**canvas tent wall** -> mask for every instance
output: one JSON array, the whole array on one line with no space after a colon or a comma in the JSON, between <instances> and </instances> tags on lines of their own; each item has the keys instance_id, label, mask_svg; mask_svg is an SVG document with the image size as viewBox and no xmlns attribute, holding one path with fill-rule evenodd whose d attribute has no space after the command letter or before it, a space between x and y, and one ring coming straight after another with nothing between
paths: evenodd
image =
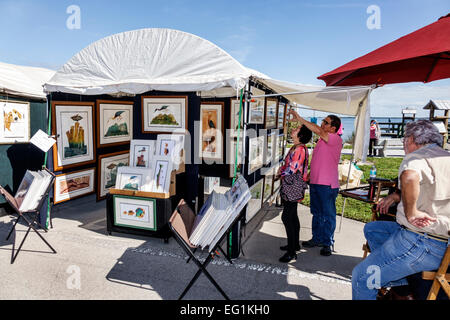
<instances>
[{"instance_id":1,"label":"canvas tent wall","mask_svg":"<svg viewBox=\"0 0 450 320\"><path fill-rule=\"evenodd\" d=\"M30 109L30 116L27 120L30 127L30 138L40 129L46 132L48 124L46 96L43 90L43 84L51 78L55 72L49 69L14 65L0 62L0 97L2 108L5 102L24 102L29 103ZM0 145L0 184L9 188L14 195L27 169L35 170L40 169L44 161L44 153L29 143L9 143ZM0 195L0 205L4 205L7 201Z\"/></svg>"}]
</instances>

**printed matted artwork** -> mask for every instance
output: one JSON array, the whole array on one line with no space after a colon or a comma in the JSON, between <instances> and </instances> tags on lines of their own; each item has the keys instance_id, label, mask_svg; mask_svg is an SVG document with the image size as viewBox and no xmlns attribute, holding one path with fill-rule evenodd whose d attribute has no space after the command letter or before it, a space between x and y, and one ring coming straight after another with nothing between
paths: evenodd
<instances>
[{"instance_id":1,"label":"printed matted artwork","mask_svg":"<svg viewBox=\"0 0 450 320\"><path fill-rule=\"evenodd\" d=\"M97 100L97 126L98 130L97 135L97 146L102 147L129 143L133 135L133 102Z\"/></svg>"},{"instance_id":2,"label":"printed matted artwork","mask_svg":"<svg viewBox=\"0 0 450 320\"><path fill-rule=\"evenodd\" d=\"M273 168L268 171L267 171L265 176L264 179L264 189L263 202L266 202L270 197L273 193L273 170L274 172Z\"/></svg>"},{"instance_id":3,"label":"printed matted artwork","mask_svg":"<svg viewBox=\"0 0 450 320\"><path fill-rule=\"evenodd\" d=\"M115 189L137 191L145 191L150 192L151 184L151 169L146 168L130 167L122 166L118 168Z\"/></svg>"},{"instance_id":4,"label":"printed matted artwork","mask_svg":"<svg viewBox=\"0 0 450 320\"><path fill-rule=\"evenodd\" d=\"M95 189L94 186L95 172L95 168L90 168L92 169L83 170L65 174L57 175L55 179L54 186L54 204L63 202L89 194L94 193Z\"/></svg>"},{"instance_id":5,"label":"printed matted artwork","mask_svg":"<svg viewBox=\"0 0 450 320\"><path fill-rule=\"evenodd\" d=\"M132 197L117 195L113 195L114 219L114 225L119 226L126 227L156 231L157 227L156 218L156 200L147 198Z\"/></svg>"},{"instance_id":6,"label":"printed matted artwork","mask_svg":"<svg viewBox=\"0 0 450 320\"><path fill-rule=\"evenodd\" d=\"M249 123L252 124L264 124L265 108L265 101L264 97L260 98L252 98L251 102L249 104ZM251 90L253 95L256 96L260 96L265 94L265 92L261 90L254 87L252 87Z\"/></svg>"},{"instance_id":7,"label":"printed matted artwork","mask_svg":"<svg viewBox=\"0 0 450 320\"><path fill-rule=\"evenodd\" d=\"M275 159L276 161L281 159L284 158L284 134L279 134L277 138L276 159Z\"/></svg>"},{"instance_id":8,"label":"printed matted artwork","mask_svg":"<svg viewBox=\"0 0 450 320\"><path fill-rule=\"evenodd\" d=\"M246 212L246 223L248 223L256 214L261 208L262 207L264 179L261 179L250 188L251 199L249 201L247 205Z\"/></svg>"},{"instance_id":9,"label":"printed matted artwork","mask_svg":"<svg viewBox=\"0 0 450 320\"><path fill-rule=\"evenodd\" d=\"M164 156L156 156L153 160L152 169L153 174L151 192L162 193L168 193L170 188L170 182L173 165L169 158Z\"/></svg>"},{"instance_id":10,"label":"printed matted artwork","mask_svg":"<svg viewBox=\"0 0 450 320\"><path fill-rule=\"evenodd\" d=\"M276 132L272 132L267 135L267 144L265 150L265 163L266 165L273 161L274 156L275 144Z\"/></svg>"},{"instance_id":11,"label":"printed matted artwork","mask_svg":"<svg viewBox=\"0 0 450 320\"><path fill-rule=\"evenodd\" d=\"M278 99L271 98L267 98L266 100L265 119L265 128L267 129L276 128L277 126L277 121L278 103Z\"/></svg>"},{"instance_id":12,"label":"printed matted artwork","mask_svg":"<svg viewBox=\"0 0 450 320\"><path fill-rule=\"evenodd\" d=\"M263 153L265 140L265 136L260 136L258 137L250 138L249 141L249 159L248 174L250 174L254 172L263 166Z\"/></svg>"},{"instance_id":13,"label":"printed matted artwork","mask_svg":"<svg viewBox=\"0 0 450 320\"><path fill-rule=\"evenodd\" d=\"M150 166L151 160L155 154L155 148L156 140L136 140L131 140L130 147L130 167L138 167L149 168Z\"/></svg>"},{"instance_id":14,"label":"printed matted artwork","mask_svg":"<svg viewBox=\"0 0 450 320\"><path fill-rule=\"evenodd\" d=\"M97 174L98 176L97 181L98 185L97 190L97 202L105 198L110 189L115 187L116 183L118 168L124 166L129 166L129 151L121 151L123 152L118 152L99 156L98 163L98 167Z\"/></svg>"},{"instance_id":15,"label":"printed matted artwork","mask_svg":"<svg viewBox=\"0 0 450 320\"><path fill-rule=\"evenodd\" d=\"M286 104L281 102L280 101L278 108L278 129L284 129L286 121Z\"/></svg>"},{"instance_id":16,"label":"printed matted artwork","mask_svg":"<svg viewBox=\"0 0 450 320\"><path fill-rule=\"evenodd\" d=\"M233 137L237 137L239 126L239 114L241 113L240 127L240 132L243 132L243 119L244 105L242 105L242 112L241 112L240 107L240 100L236 99L232 99L231 101L230 120L230 136Z\"/></svg>"},{"instance_id":17,"label":"printed matted artwork","mask_svg":"<svg viewBox=\"0 0 450 320\"><path fill-rule=\"evenodd\" d=\"M56 143L53 147L53 154L54 170L57 171L72 167L91 163L95 163L95 150L93 136L93 117L94 103L88 102L52 102L52 117L53 127L52 129L53 135L56 135Z\"/></svg>"},{"instance_id":18,"label":"printed matted artwork","mask_svg":"<svg viewBox=\"0 0 450 320\"><path fill-rule=\"evenodd\" d=\"M203 102L200 107L200 124L199 147L199 157L204 158L218 160L223 160L223 112L224 102Z\"/></svg>"},{"instance_id":19,"label":"printed matted artwork","mask_svg":"<svg viewBox=\"0 0 450 320\"><path fill-rule=\"evenodd\" d=\"M30 104L26 102L6 101L0 101L1 111L0 115L1 119L0 144L6 144L21 143L28 142L30 138Z\"/></svg>"},{"instance_id":20,"label":"printed matted artwork","mask_svg":"<svg viewBox=\"0 0 450 320\"><path fill-rule=\"evenodd\" d=\"M156 145L156 155L170 157L174 165L174 169L178 170L179 164L184 162L184 156L185 134L159 134L157 138Z\"/></svg>"},{"instance_id":21,"label":"printed matted artwork","mask_svg":"<svg viewBox=\"0 0 450 320\"><path fill-rule=\"evenodd\" d=\"M143 133L185 133L187 129L187 107L188 103L187 96L156 96L152 97L146 96L142 96L142 129Z\"/></svg>"}]
</instances>

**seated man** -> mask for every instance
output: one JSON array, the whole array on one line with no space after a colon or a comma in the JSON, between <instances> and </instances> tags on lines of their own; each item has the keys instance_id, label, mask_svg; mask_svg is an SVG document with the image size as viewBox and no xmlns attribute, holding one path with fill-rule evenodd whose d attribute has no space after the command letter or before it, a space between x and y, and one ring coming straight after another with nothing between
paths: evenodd
<instances>
[{"instance_id":1,"label":"seated man","mask_svg":"<svg viewBox=\"0 0 450 320\"><path fill-rule=\"evenodd\" d=\"M441 148L442 137L431 121L424 120L406 124L403 143L406 156L399 167L399 188L402 194L394 193L385 198L380 204L380 212L385 211L393 202L399 202L397 209L396 222L390 221L377 221L366 224L364 233L372 253L354 268L352 276L352 293L353 299L375 300L380 287L392 287L407 284L406 276L420 272L436 270L440 264L446 249L449 240L450 222L450 153Z\"/></svg>"}]
</instances>

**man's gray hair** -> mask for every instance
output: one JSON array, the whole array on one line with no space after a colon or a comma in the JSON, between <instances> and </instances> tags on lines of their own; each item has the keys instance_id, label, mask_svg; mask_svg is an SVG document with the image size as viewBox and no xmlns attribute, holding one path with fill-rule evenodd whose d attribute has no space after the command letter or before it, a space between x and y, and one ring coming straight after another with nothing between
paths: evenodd
<instances>
[{"instance_id":1,"label":"man's gray hair","mask_svg":"<svg viewBox=\"0 0 450 320\"><path fill-rule=\"evenodd\" d=\"M429 120L419 120L414 122L410 122L405 126L405 130L404 137L412 137L415 144L420 145L424 145L432 143L435 143L441 146L443 141L443 136L439 132L438 128Z\"/></svg>"}]
</instances>

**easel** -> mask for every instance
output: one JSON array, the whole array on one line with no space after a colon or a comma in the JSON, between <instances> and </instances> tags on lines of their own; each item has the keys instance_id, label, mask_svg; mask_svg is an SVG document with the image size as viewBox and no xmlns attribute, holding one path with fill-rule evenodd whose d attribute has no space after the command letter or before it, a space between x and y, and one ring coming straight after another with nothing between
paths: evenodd
<instances>
[{"instance_id":1,"label":"easel","mask_svg":"<svg viewBox=\"0 0 450 320\"><path fill-rule=\"evenodd\" d=\"M183 298L201 274L203 272L210 281L222 295L226 300L230 300L226 294L206 269L207 266L214 257L218 248L224 255L230 263L232 263L228 256L223 251L220 245L229 232L237 221L241 218L240 214L237 216L231 225L227 230L221 230L222 234L219 241L217 243L213 248L209 248L208 256L203 264L196 258L194 254L197 248L197 247L191 244L189 240L195 218L195 215L183 199L182 198L177 206L168 223L170 229L173 233L175 239L186 252L189 256L187 263L192 259L199 269L182 293L178 300Z\"/></svg>"},{"instance_id":2,"label":"easel","mask_svg":"<svg viewBox=\"0 0 450 320\"><path fill-rule=\"evenodd\" d=\"M18 216L15 222L6 239L8 241L12 233L15 229L17 225L21 218L23 218L27 224L28 229L17 250L15 255L14 252L14 247L13 245L11 265L13 264L31 230L35 232L54 253L58 253L56 251L39 232L35 227L41 227L45 232L49 231L41 225L38 221L40 214L41 209L48 196L55 179L55 175L46 168L44 168L51 176L51 180L43 196L40 200L35 210L21 212L16 203L14 198L10 193L0 186L0 192L11 206L14 210ZM30 222L30 220L24 215L25 213L36 214L34 220Z\"/></svg>"}]
</instances>

